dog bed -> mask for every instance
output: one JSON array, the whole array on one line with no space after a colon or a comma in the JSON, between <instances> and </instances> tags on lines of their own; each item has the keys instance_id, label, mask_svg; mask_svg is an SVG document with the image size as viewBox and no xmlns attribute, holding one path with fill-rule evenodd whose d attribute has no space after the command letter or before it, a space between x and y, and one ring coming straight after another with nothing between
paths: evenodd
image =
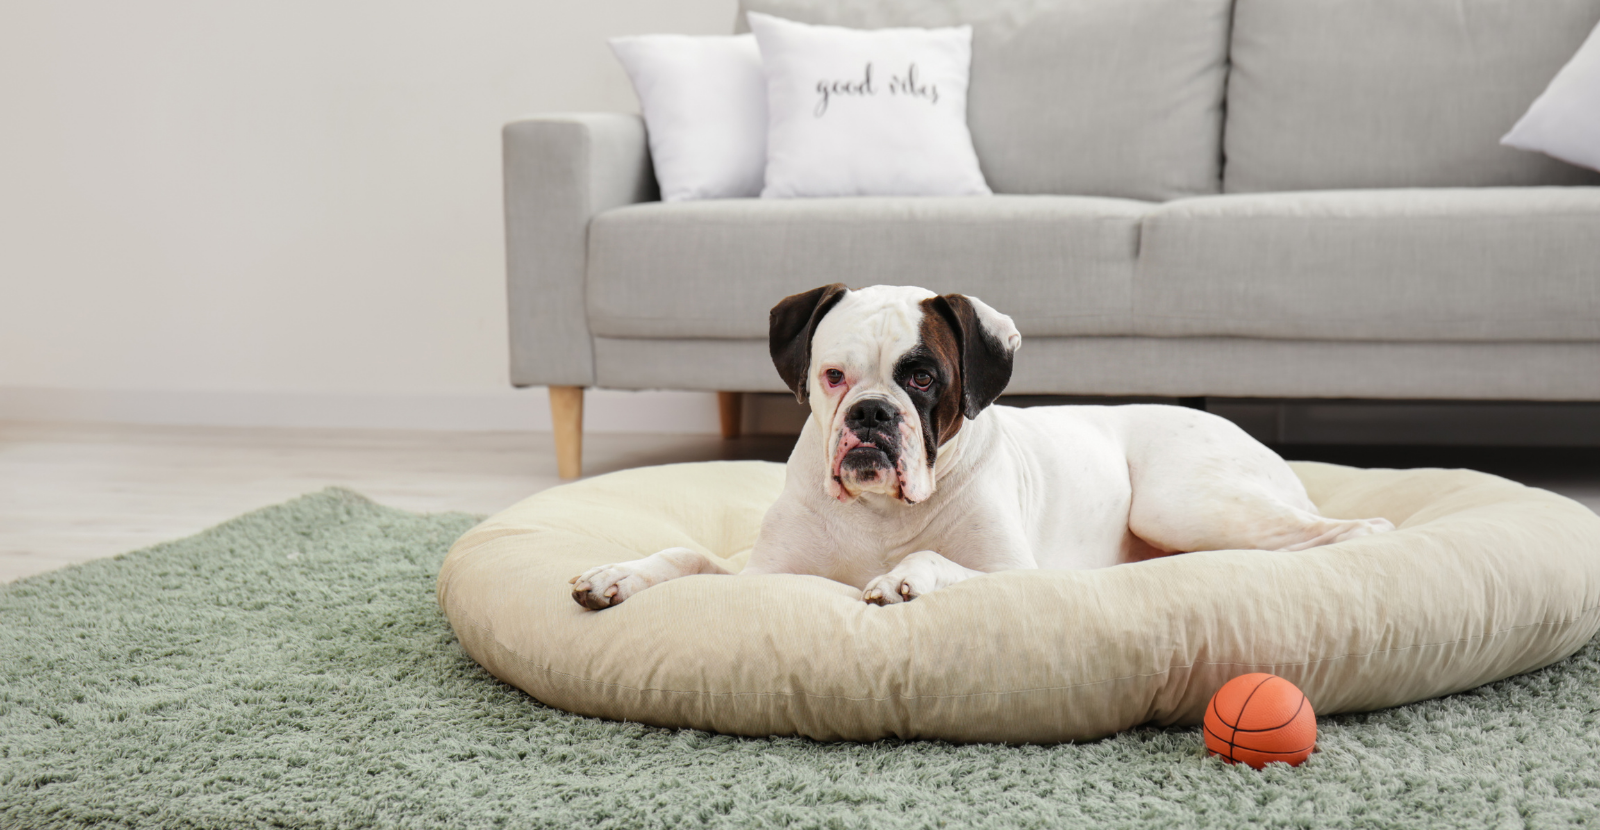
<instances>
[{"instance_id":1,"label":"dog bed","mask_svg":"<svg viewBox=\"0 0 1600 830\"><path fill-rule=\"evenodd\" d=\"M711 462L629 470L544 491L482 522L455 542L438 578L438 599L466 652L496 676L553 707L604 718L752 736L800 735L822 740L909 738L1018 743L1089 740L1143 723L1197 725L1210 695L1232 676L1265 670L1302 688L1319 714L1372 710L1462 691L1566 658L1600 629L1600 516L1564 497L1481 473L1461 470L1365 470L1311 463L1292 465L1324 515L1389 518L1397 531L1301 552L1225 551L1187 554L1093 571L1008 572L971 579L897 606L863 604L855 588L812 576L695 576L663 583L603 612L588 611L571 600L569 578L596 564L634 559L667 547L693 547L735 570L744 566L765 510L783 487L784 466L762 462Z\"/></svg>"}]
</instances>

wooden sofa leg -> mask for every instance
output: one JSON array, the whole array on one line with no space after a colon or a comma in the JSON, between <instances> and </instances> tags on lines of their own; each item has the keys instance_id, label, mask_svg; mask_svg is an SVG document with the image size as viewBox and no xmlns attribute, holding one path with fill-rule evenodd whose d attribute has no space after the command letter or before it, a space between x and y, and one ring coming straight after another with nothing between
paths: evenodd
<instances>
[{"instance_id":1,"label":"wooden sofa leg","mask_svg":"<svg viewBox=\"0 0 1600 830\"><path fill-rule=\"evenodd\" d=\"M582 465L582 437L584 388L580 386L550 386L549 392L558 471L560 479L575 479L581 477Z\"/></svg>"},{"instance_id":2,"label":"wooden sofa leg","mask_svg":"<svg viewBox=\"0 0 1600 830\"><path fill-rule=\"evenodd\" d=\"M739 438L742 433L742 416L743 392L718 391L717 395L722 438L727 439Z\"/></svg>"}]
</instances>

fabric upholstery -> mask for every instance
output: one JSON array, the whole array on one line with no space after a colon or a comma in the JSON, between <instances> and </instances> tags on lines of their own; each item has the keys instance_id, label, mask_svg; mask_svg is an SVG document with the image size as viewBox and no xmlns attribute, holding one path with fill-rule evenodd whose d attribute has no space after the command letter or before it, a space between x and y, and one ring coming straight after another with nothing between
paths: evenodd
<instances>
[{"instance_id":1,"label":"fabric upholstery","mask_svg":"<svg viewBox=\"0 0 1600 830\"><path fill-rule=\"evenodd\" d=\"M1288 340L1211 337L1028 337L1025 333L1008 394L1120 395L1325 398L1600 401L1600 342L1447 342ZM625 389L663 388L705 390L786 391L770 361L766 340L595 338L597 385Z\"/></svg>"},{"instance_id":2,"label":"fabric upholstery","mask_svg":"<svg viewBox=\"0 0 1600 830\"><path fill-rule=\"evenodd\" d=\"M1464 400L1600 400L1600 343L1497 343L1293 340L1230 338L1083 337L1025 340L1009 390L1017 394L1147 395L1285 398L1455 399Z\"/></svg>"},{"instance_id":3,"label":"fabric upholstery","mask_svg":"<svg viewBox=\"0 0 1600 830\"><path fill-rule=\"evenodd\" d=\"M656 198L656 185L650 164L642 118L634 114L550 114L507 123L502 130L504 171L511 381L514 385L544 384L585 385L593 382L593 355L583 296L588 222L593 215L614 206Z\"/></svg>"},{"instance_id":4,"label":"fabric upholstery","mask_svg":"<svg viewBox=\"0 0 1600 830\"><path fill-rule=\"evenodd\" d=\"M1238 192L1363 188L1598 184L1600 174L1499 145L1499 141L1570 58L1600 18L1599 0L1320 0L1236 0L1227 99L1225 191Z\"/></svg>"},{"instance_id":5,"label":"fabric upholstery","mask_svg":"<svg viewBox=\"0 0 1600 830\"><path fill-rule=\"evenodd\" d=\"M739 27L744 30L744 11L751 10L804 22L866 28L972 25L974 31L968 122L984 176L995 193L1034 193L1107 196L1154 200L1217 192L1230 0L953 0L936 4L917 0L742 0Z\"/></svg>"},{"instance_id":6,"label":"fabric upholstery","mask_svg":"<svg viewBox=\"0 0 1600 830\"><path fill-rule=\"evenodd\" d=\"M490 518L456 541L438 576L438 599L466 652L496 676L554 707L608 719L747 735L801 735L820 740L933 739L994 742L1088 741L1140 724L1195 724L1214 690L1235 676L1260 670L1277 674L1301 687L1319 715L1379 709L1465 690L1553 663L1577 651L1600 629L1600 517L1574 501L1487 475L1464 470L1361 470L1317 464L1294 465L1312 499L1327 516L1389 518L1399 530L1300 552L1232 551L1197 553L1090 571L1019 571L984 575L889 608L865 604L855 588L813 576L693 576L660 584L602 612L586 611L571 600L568 579L589 567L682 545L742 568L764 512L783 486L784 467L762 462L722 462L636 469L548 490Z\"/></svg>"},{"instance_id":7,"label":"fabric upholstery","mask_svg":"<svg viewBox=\"0 0 1600 830\"><path fill-rule=\"evenodd\" d=\"M773 365L766 336L759 339L619 338L597 336L594 341L597 386L618 389L668 389L714 391L789 392Z\"/></svg>"},{"instance_id":8,"label":"fabric upholstery","mask_svg":"<svg viewBox=\"0 0 1600 830\"><path fill-rule=\"evenodd\" d=\"M1139 219L1149 205L1126 200L1069 197L997 196L993 197L731 200L631 206L597 215L591 229L588 307L590 323L597 334L614 337L766 338L769 309L784 297L834 281L851 285L908 284L972 294L1013 316L1025 333L1054 334L1126 333Z\"/></svg>"},{"instance_id":9,"label":"fabric upholstery","mask_svg":"<svg viewBox=\"0 0 1600 830\"><path fill-rule=\"evenodd\" d=\"M1600 340L1600 188L1553 188L1366 190L1218 196L1172 202L1153 209L1143 219L1140 267L1134 279L1137 333L1157 336L1208 335L1341 340Z\"/></svg>"}]
</instances>

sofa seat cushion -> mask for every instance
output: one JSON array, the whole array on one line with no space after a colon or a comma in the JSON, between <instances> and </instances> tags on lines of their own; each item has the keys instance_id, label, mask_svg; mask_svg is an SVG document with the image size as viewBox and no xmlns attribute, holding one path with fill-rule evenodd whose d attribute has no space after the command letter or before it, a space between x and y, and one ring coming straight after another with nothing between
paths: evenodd
<instances>
[{"instance_id":1,"label":"sofa seat cushion","mask_svg":"<svg viewBox=\"0 0 1600 830\"><path fill-rule=\"evenodd\" d=\"M1135 281L1136 324L1140 333L1161 336L1202 335L1344 340L1570 341L1600 339L1600 188L1489 188L1467 189L1335 191L1218 196L1176 201L1153 209L1144 220L1140 266Z\"/></svg>"},{"instance_id":2,"label":"sofa seat cushion","mask_svg":"<svg viewBox=\"0 0 1600 830\"><path fill-rule=\"evenodd\" d=\"M1012 316L1024 335L1128 334L1131 326L1132 284L1140 220L1151 204L1092 197L996 196L990 197L739 200L639 204L601 213L591 221L587 295L590 327L599 336L620 337L766 338L769 309L785 296L835 281L850 285L907 284L976 295Z\"/></svg>"},{"instance_id":3,"label":"sofa seat cushion","mask_svg":"<svg viewBox=\"0 0 1600 830\"><path fill-rule=\"evenodd\" d=\"M1499 145L1499 141L1576 51L1600 18L1599 0L1236 0L1227 93L1224 191L1245 192L1352 188L1571 185L1600 185L1600 175L1538 154Z\"/></svg>"}]
</instances>

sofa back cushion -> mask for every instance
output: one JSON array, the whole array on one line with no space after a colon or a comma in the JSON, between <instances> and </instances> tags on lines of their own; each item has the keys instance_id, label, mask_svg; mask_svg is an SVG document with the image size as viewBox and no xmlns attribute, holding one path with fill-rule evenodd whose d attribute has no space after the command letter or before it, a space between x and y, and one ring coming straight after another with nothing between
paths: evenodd
<instances>
[{"instance_id":1,"label":"sofa back cushion","mask_svg":"<svg viewBox=\"0 0 1600 830\"><path fill-rule=\"evenodd\" d=\"M1409 187L1569 185L1600 184L1600 174L1497 143L1575 52L1600 18L1599 0L1237 0L1234 15L1226 117L1224 190L1234 192Z\"/></svg>"},{"instance_id":2,"label":"sofa back cushion","mask_svg":"<svg viewBox=\"0 0 1600 830\"><path fill-rule=\"evenodd\" d=\"M741 0L739 30L745 30L744 11L755 11L804 22L863 28L932 27L970 24L974 31L967 119L983 174L996 193L1112 196L1156 201L1220 191L1222 109L1230 0L947 0Z\"/></svg>"}]
</instances>

